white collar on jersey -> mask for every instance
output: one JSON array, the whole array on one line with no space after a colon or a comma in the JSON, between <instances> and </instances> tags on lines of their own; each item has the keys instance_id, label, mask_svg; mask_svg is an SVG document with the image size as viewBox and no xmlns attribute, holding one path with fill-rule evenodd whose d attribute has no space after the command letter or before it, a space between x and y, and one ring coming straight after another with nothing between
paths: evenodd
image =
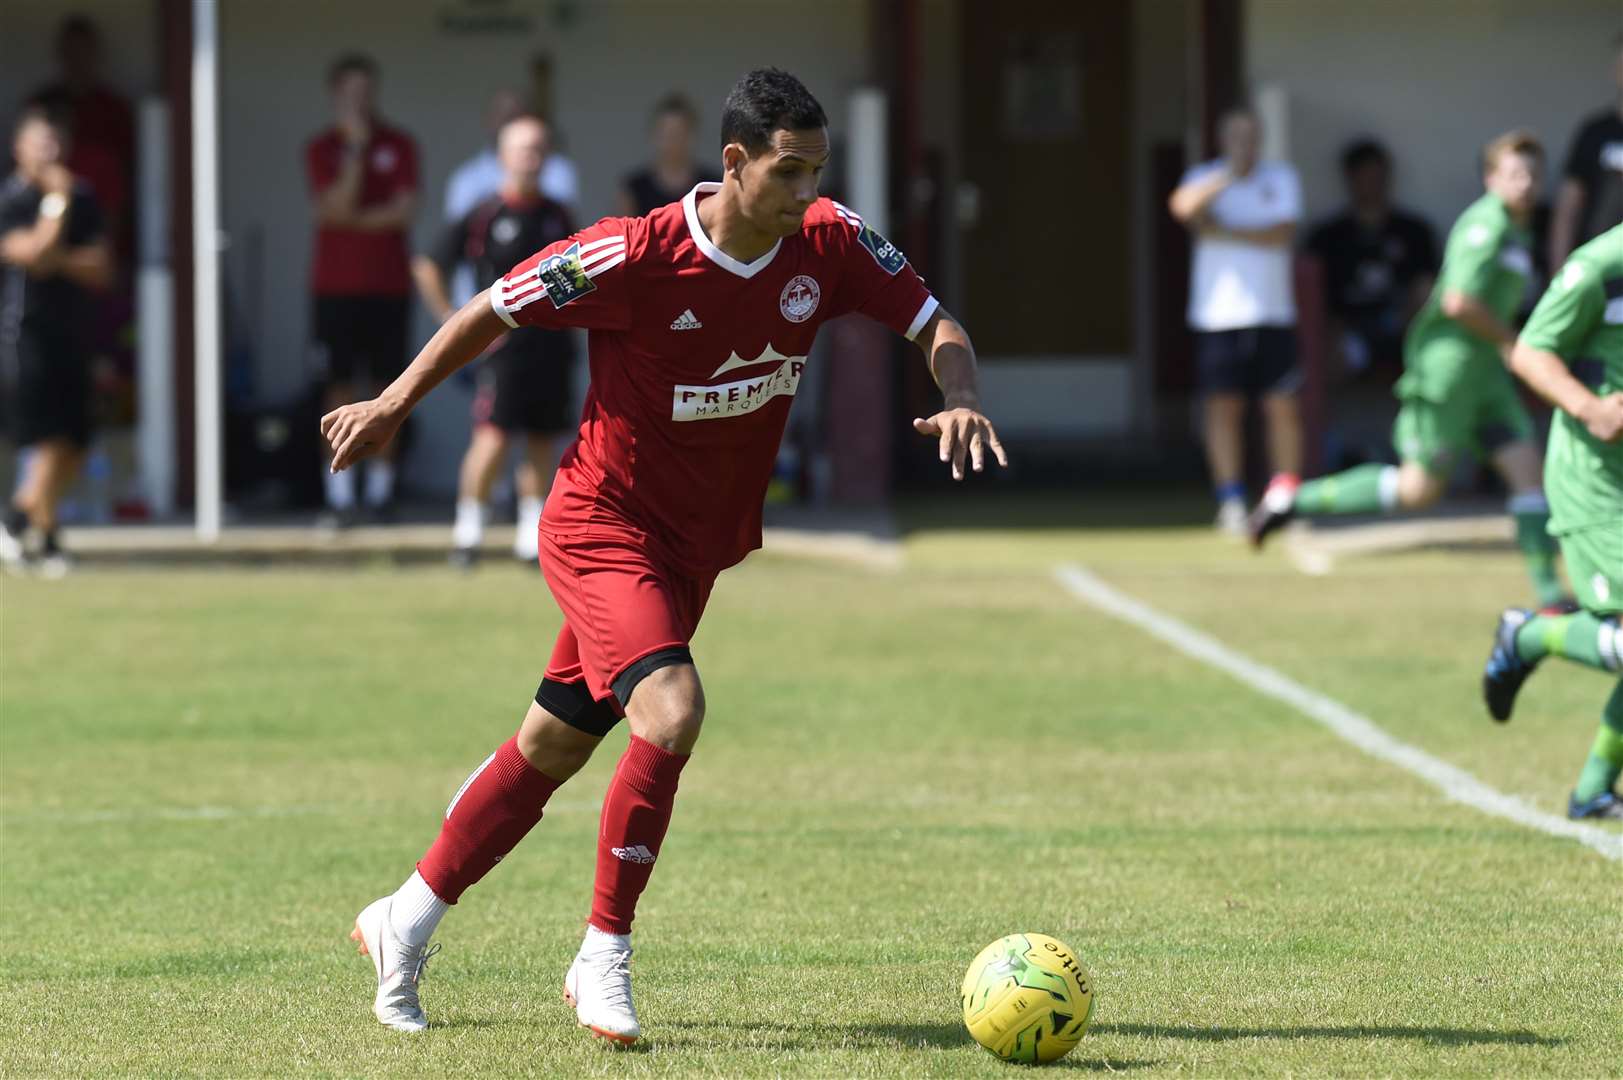
<instances>
[{"instance_id":1,"label":"white collar on jersey","mask_svg":"<svg viewBox=\"0 0 1623 1080\"><path fill-rule=\"evenodd\" d=\"M723 252L705 234L697 213L698 194L710 195L722 190L719 182L700 182L683 197L683 204L686 221L695 244L704 255L719 266L743 278L750 278L765 268L773 259L781 247L781 239L767 252L751 262L745 263Z\"/></svg>"}]
</instances>

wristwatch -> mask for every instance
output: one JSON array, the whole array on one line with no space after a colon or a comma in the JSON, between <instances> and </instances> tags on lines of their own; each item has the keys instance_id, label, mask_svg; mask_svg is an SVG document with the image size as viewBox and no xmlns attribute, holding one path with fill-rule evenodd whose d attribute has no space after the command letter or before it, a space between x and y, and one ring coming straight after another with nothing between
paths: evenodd
<instances>
[{"instance_id":1,"label":"wristwatch","mask_svg":"<svg viewBox=\"0 0 1623 1080\"><path fill-rule=\"evenodd\" d=\"M69 206L69 201L66 195L59 192L51 192L41 198L38 212L40 217L50 219L60 218L65 214Z\"/></svg>"}]
</instances>

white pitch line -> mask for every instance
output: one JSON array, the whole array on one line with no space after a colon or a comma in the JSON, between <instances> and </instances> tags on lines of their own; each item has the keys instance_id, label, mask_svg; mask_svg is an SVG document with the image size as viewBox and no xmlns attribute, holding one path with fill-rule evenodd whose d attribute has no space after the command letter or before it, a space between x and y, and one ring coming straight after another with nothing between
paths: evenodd
<instances>
[{"instance_id":1,"label":"white pitch line","mask_svg":"<svg viewBox=\"0 0 1623 1080\"><path fill-rule=\"evenodd\" d=\"M1623 860L1623 835L1539 811L1486 784L1469 773L1392 736L1369 719L1334 700L1306 688L1276 670L1248 658L1211 637L1119 591L1077 565L1063 565L1055 568L1055 577L1075 597L1112 616L1133 625L1194 658L1228 674L1258 692L1289 705L1365 753L1409 771L1455 801L1549 835L1578 841L1610 859Z\"/></svg>"}]
</instances>

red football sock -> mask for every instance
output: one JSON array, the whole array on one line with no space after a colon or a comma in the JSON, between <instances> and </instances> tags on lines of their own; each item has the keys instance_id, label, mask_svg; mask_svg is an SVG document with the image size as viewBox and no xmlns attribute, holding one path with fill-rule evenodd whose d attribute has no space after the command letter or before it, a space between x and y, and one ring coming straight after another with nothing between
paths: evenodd
<instances>
[{"instance_id":1,"label":"red football sock","mask_svg":"<svg viewBox=\"0 0 1623 1080\"><path fill-rule=\"evenodd\" d=\"M602 808L594 901L589 923L603 931L616 934L629 934L637 902L647 884L670 821L680 774L690 755L673 754L633 735L611 782Z\"/></svg>"},{"instance_id":2,"label":"red football sock","mask_svg":"<svg viewBox=\"0 0 1623 1080\"><path fill-rule=\"evenodd\" d=\"M463 891L486 875L540 820L546 801L562 783L533 768L518 750L515 737L507 741L469 777L451 803L438 836L416 868L433 892L448 904L456 903Z\"/></svg>"}]
</instances>

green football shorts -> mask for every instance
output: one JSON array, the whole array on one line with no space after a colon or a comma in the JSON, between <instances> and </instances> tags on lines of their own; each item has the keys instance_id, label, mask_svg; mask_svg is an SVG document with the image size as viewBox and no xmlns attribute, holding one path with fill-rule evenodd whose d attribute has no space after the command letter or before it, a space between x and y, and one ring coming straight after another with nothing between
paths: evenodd
<instances>
[{"instance_id":1,"label":"green football shorts","mask_svg":"<svg viewBox=\"0 0 1623 1080\"><path fill-rule=\"evenodd\" d=\"M1511 384L1505 379L1487 378L1457 382L1444 401L1413 397L1404 399L1393 428L1393 444L1401 461L1418 463L1437 476L1449 473L1462 454L1483 458L1512 442L1535 438L1534 422Z\"/></svg>"},{"instance_id":2,"label":"green football shorts","mask_svg":"<svg viewBox=\"0 0 1623 1080\"><path fill-rule=\"evenodd\" d=\"M1610 523L1573 530L1559 535L1558 539L1566 565L1567 574L1577 600L1585 610L1598 615L1623 614L1623 523Z\"/></svg>"}]
</instances>

